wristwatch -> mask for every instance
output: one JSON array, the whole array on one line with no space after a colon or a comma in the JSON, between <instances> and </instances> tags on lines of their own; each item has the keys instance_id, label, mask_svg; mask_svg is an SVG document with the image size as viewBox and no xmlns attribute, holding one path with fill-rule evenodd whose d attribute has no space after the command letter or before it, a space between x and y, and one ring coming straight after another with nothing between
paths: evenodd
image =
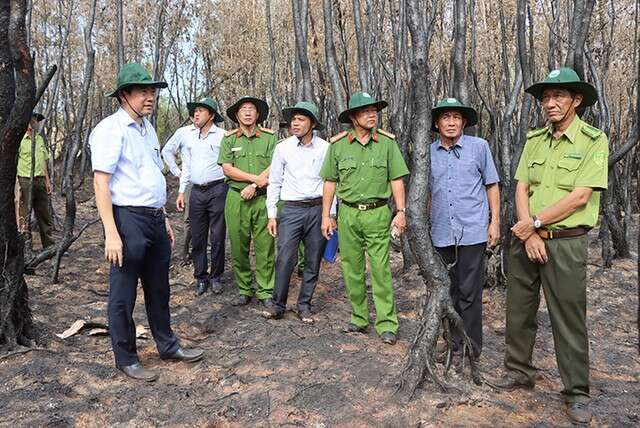
<instances>
[{"instance_id":1,"label":"wristwatch","mask_svg":"<svg viewBox=\"0 0 640 428\"><path fill-rule=\"evenodd\" d=\"M540 219L536 216L533 216L533 224L535 229L538 229L542 227L542 223Z\"/></svg>"},{"instance_id":2,"label":"wristwatch","mask_svg":"<svg viewBox=\"0 0 640 428\"><path fill-rule=\"evenodd\" d=\"M406 208L401 208L403 209L396 209L397 212L402 212L406 214Z\"/></svg>"}]
</instances>

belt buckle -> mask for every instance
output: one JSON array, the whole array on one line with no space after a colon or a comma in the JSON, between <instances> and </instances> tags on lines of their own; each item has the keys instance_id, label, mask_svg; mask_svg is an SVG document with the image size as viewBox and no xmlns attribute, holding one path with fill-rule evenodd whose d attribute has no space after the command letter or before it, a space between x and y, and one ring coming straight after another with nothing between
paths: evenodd
<instances>
[{"instance_id":1,"label":"belt buckle","mask_svg":"<svg viewBox=\"0 0 640 428\"><path fill-rule=\"evenodd\" d=\"M548 233L549 239L554 239L554 235L552 230L549 230Z\"/></svg>"},{"instance_id":2,"label":"belt buckle","mask_svg":"<svg viewBox=\"0 0 640 428\"><path fill-rule=\"evenodd\" d=\"M362 211L366 211L368 207L368 205L366 204L358 204L358 210Z\"/></svg>"}]
</instances>

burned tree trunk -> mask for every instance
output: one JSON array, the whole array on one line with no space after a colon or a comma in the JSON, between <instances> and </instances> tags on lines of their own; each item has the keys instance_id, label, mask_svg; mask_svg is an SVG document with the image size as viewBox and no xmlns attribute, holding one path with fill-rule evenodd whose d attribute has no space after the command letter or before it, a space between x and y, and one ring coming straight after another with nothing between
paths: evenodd
<instances>
[{"instance_id":1,"label":"burned tree trunk","mask_svg":"<svg viewBox=\"0 0 640 428\"><path fill-rule=\"evenodd\" d=\"M341 80L337 62L337 57L335 45L333 38L332 0L323 0L324 34L324 45L325 49L326 65L332 92L334 105L336 105L335 118L337 121L337 115L346 109L345 92L341 84Z\"/></svg>"},{"instance_id":2,"label":"burned tree trunk","mask_svg":"<svg viewBox=\"0 0 640 428\"><path fill-rule=\"evenodd\" d=\"M23 245L18 236L13 198L16 175L16 159L19 143L25 131L33 109L36 90L35 86L33 62L28 50L25 24L26 0L0 1L0 61L3 65L0 69L0 185L6 191L0 192L0 247L2 254L0 269L0 348L10 349L19 344L30 345L34 336L32 319L28 301L28 290L23 275L24 263Z\"/></svg>"},{"instance_id":3,"label":"burned tree trunk","mask_svg":"<svg viewBox=\"0 0 640 428\"><path fill-rule=\"evenodd\" d=\"M450 92L456 98L460 100L464 103L469 103L469 98L466 82L466 54L466 0L456 0L454 8L455 23L454 26L454 45L452 53L453 76L452 76Z\"/></svg>"},{"instance_id":4,"label":"burned tree trunk","mask_svg":"<svg viewBox=\"0 0 640 428\"><path fill-rule=\"evenodd\" d=\"M428 24L425 10L435 10L434 4L427 8L423 0L407 0L407 18L412 47L410 90L413 96L410 102L411 118L409 137L412 150L412 170L409 186L412 190L408 196L408 238L427 290L427 296L420 309L419 326L408 354L406 363L401 374L398 391L406 400L410 399L425 379L429 378L436 383L445 391L451 388L436 371L434 359L437 340L443 329L450 328L465 339L464 351L471 349L471 344L462 327L462 320L453 308L449 293L450 281L447 269L437 255L432 245L429 230L429 216L427 205L431 174L429 138L431 97L427 59L432 35L432 23ZM475 363L470 359L474 381L481 382ZM450 362L450 346L448 358Z\"/></svg>"},{"instance_id":5,"label":"burned tree trunk","mask_svg":"<svg viewBox=\"0 0 640 428\"><path fill-rule=\"evenodd\" d=\"M314 101L312 80L309 60L307 50L307 37L308 33L307 29L308 7L308 0L292 0L293 20L295 37L296 55L299 66L302 80L298 82L299 86L297 92L298 98L310 101Z\"/></svg>"},{"instance_id":6,"label":"burned tree trunk","mask_svg":"<svg viewBox=\"0 0 640 428\"><path fill-rule=\"evenodd\" d=\"M358 73L360 84L360 91L370 91L369 66L369 59L364 36L365 34L362 21L362 17L360 0L352 0L353 11L353 15L355 30L355 35L357 44L358 62Z\"/></svg>"}]
</instances>

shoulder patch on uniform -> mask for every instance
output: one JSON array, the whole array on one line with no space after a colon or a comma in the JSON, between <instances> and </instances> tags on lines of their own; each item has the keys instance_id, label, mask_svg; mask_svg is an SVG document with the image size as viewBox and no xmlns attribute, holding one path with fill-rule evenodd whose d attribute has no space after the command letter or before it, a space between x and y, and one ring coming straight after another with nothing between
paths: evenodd
<instances>
[{"instance_id":1,"label":"shoulder patch on uniform","mask_svg":"<svg viewBox=\"0 0 640 428\"><path fill-rule=\"evenodd\" d=\"M378 133L388 137L392 139L395 139L396 137L395 135L389 132L379 128L377 130Z\"/></svg>"},{"instance_id":2,"label":"shoulder patch on uniform","mask_svg":"<svg viewBox=\"0 0 640 428\"><path fill-rule=\"evenodd\" d=\"M238 131L239 128L236 128L225 132L224 136L226 137L234 134Z\"/></svg>"},{"instance_id":3,"label":"shoulder patch on uniform","mask_svg":"<svg viewBox=\"0 0 640 428\"><path fill-rule=\"evenodd\" d=\"M269 134L275 134L275 131L271 129L262 127L259 127L260 130Z\"/></svg>"},{"instance_id":4,"label":"shoulder patch on uniform","mask_svg":"<svg viewBox=\"0 0 640 428\"><path fill-rule=\"evenodd\" d=\"M590 125L586 124L582 126L581 131L582 133L595 140L596 139L603 133L603 131Z\"/></svg>"},{"instance_id":5,"label":"shoulder patch on uniform","mask_svg":"<svg viewBox=\"0 0 640 428\"><path fill-rule=\"evenodd\" d=\"M347 135L348 133L348 131L343 131L339 133L330 138L330 143L334 143L336 142Z\"/></svg>"},{"instance_id":6,"label":"shoulder patch on uniform","mask_svg":"<svg viewBox=\"0 0 640 428\"><path fill-rule=\"evenodd\" d=\"M548 127L545 127L541 128L532 130L527 133L527 139L528 139L541 135L547 131L548 131Z\"/></svg>"}]
</instances>

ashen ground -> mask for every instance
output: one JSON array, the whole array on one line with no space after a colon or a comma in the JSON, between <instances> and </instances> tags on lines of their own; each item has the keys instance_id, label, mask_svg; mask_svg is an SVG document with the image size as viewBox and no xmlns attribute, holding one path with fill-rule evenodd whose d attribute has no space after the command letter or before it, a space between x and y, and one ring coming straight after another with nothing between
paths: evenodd
<instances>
[{"instance_id":1,"label":"ashen ground","mask_svg":"<svg viewBox=\"0 0 640 428\"><path fill-rule=\"evenodd\" d=\"M406 406L393 392L416 326L416 313L425 288L414 272L401 274L401 255L392 255L401 329L397 346L383 345L371 327L366 335L343 333L350 310L338 264L323 264L315 299L316 324L304 325L290 311L281 321L263 320L257 302L239 309L230 305L236 294L227 264L224 294L195 297L190 268L174 264L171 271L171 310L174 329L183 345L202 347L207 353L203 361L195 364L161 362L151 339L138 340L139 357L146 366L160 372L159 380L151 384L131 381L115 370L108 337L93 337L83 332L65 340L55 337L77 319L105 321L108 286L108 267L102 259L103 246L101 226L95 225L72 247L71 254L63 259L62 284L53 285L48 282L48 265L39 268L36 276L28 277L32 310L40 335L40 345L48 349L0 356L0 426L350 426L429 426L434 425L527 426L570 425L559 396L561 386L555 360L549 318L543 303L539 314L540 325L534 360L540 371L535 390L501 393L471 384L469 377L451 373L450 380L460 386L463 392L444 394L428 382ZM599 246L593 240L590 247L588 320L591 349L591 383L595 426L638 426L640 422L640 361L636 347L636 260L616 260L613 269L604 272L599 266ZM485 345L480 364L484 375L495 376L501 372L504 343L505 290L487 290L484 295ZM90 201L79 206L79 224L98 215ZM147 325L142 296L140 291L134 317L138 323ZM293 303L298 291L298 278L294 278L289 303ZM180 233L178 213L170 214Z\"/></svg>"}]
</instances>

